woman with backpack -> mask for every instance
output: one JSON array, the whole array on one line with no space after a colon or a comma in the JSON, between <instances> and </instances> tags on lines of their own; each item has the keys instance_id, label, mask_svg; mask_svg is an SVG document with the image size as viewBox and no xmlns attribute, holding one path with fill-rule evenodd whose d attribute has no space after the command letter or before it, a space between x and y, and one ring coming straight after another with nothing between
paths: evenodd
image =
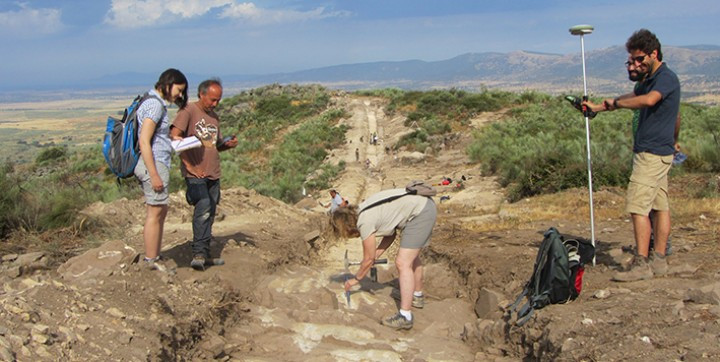
<instances>
[{"instance_id":1,"label":"woman with backpack","mask_svg":"<svg viewBox=\"0 0 720 362\"><path fill-rule=\"evenodd\" d=\"M170 125L167 108L170 103L176 104L180 109L184 108L188 100L187 91L188 82L185 76L179 70L171 68L163 72L155 85L140 104L137 111L138 127L138 142L140 150L140 158L135 168L134 173L140 183L145 196L146 210L146 216L143 233L145 250L144 263L151 269L157 269L155 262L159 260L164 224L168 210L169 196L168 192L170 163L172 151L171 141L169 137L169 131Z\"/></svg>"},{"instance_id":2,"label":"woman with backpack","mask_svg":"<svg viewBox=\"0 0 720 362\"><path fill-rule=\"evenodd\" d=\"M382 320L383 325L396 329L411 329L413 325L411 307L424 308L424 296L422 290L423 269L420 254L421 249L427 246L436 220L436 206L431 197L418 194L409 194L406 189L391 189L374 194L361 204L359 208L352 206L337 209L333 216L333 222L339 235L343 237L361 237L363 249L363 259L356 274L345 282L344 289L348 291L360 282L372 268L375 262L395 240L398 229L403 231L395 264L399 274L400 294L400 309L398 313ZM382 238L378 246L376 244L378 238Z\"/></svg>"}]
</instances>

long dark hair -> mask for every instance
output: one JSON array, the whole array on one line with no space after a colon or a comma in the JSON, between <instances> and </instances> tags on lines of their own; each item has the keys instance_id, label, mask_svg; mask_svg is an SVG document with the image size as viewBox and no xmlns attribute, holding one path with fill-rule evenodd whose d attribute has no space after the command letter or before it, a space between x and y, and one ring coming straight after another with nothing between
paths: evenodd
<instances>
[{"instance_id":1,"label":"long dark hair","mask_svg":"<svg viewBox=\"0 0 720 362\"><path fill-rule=\"evenodd\" d=\"M184 84L186 86L182 93L181 97L174 102L181 110L186 106L188 99L187 91L188 85L187 79L182 72L173 68L169 68L162 73L155 85L155 89L161 90L166 100L170 97L172 86L176 84L180 85Z\"/></svg>"},{"instance_id":2,"label":"long dark hair","mask_svg":"<svg viewBox=\"0 0 720 362\"><path fill-rule=\"evenodd\" d=\"M332 214L331 221L330 221L335 237L347 238L351 237L358 232L356 224L358 220L358 208L354 205L349 205L351 206L337 208Z\"/></svg>"}]
</instances>

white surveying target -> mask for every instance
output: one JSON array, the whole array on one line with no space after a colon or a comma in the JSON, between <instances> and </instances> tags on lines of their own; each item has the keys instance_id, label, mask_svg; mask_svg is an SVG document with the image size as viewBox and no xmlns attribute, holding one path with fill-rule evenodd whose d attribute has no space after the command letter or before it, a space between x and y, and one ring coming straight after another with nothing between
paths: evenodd
<instances>
[{"instance_id":1,"label":"white surveying target","mask_svg":"<svg viewBox=\"0 0 720 362\"><path fill-rule=\"evenodd\" d=\"M585 24L583 25L577 25L570 28L569 31L572 35L583 35L592 33L594 29L594 27L590 25Z\"/></svg>"}]
</instances>

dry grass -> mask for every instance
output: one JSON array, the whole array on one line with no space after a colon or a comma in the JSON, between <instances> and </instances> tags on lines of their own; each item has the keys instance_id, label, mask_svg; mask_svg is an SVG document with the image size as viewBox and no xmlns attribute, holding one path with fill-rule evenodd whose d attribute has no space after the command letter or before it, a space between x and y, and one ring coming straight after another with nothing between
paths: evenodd
<instances>
[{"instance_id":1,"label":"dry grass","mask_svg":"<svg viewBox=\"0 0 720 362\"><path fill-rule=\"evenodd\" d=\"M557 193L527 198L515 203L501 205L496 218L489 217L463 226L468 229L480 232L488 232L518 229L539 221L548 220L562 220L568 222L584 222L588 220L589 214L589 202L587 189L572 189ZM692 196L694 188L686 186L697 176L683 176L671 180L671 189L670 202L674 227L686 227L703 230L711 230L716 239L720 231L720 197L712 197L698 198ZM594 215L596 222L603 220L624 220L629 217L625 210L625 190L621 188L606 188L593 193L594 209Z\"/></svg>"}]
</instances>

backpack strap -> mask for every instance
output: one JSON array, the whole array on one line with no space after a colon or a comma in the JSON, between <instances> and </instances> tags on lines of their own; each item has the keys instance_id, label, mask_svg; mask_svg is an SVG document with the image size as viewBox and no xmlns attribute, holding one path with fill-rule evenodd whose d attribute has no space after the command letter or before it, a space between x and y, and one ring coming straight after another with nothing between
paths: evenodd
<instances>
[{"instance_id":1,"label":"backpack strap","mask_svg":"<svg viewBox=\"0 0 720 362\"><path fill-rule=\"evenodd\" d=\"M136 114L142 104L142 103L151 98L156 98L160 103L162 107L164 101L155 95L151 95L148 91L141 96L135 109L133 110ZM161 123L167 112L167 108L163 106L161 116L159 122ZM159 127L156 126L154 130L153 134L151 138L151 145L157 131ZM139 122L138 116L134 117L135 122ZM134 128L138 129L138 123L136 123Z\"/></svg>"},{"instance_id":2,"label":"backpack strap","mask_svg":"<svg viewBox=\"0 0 720 362\"><path fill-rule=\"evenodd\" d=\"M526 304L521 310L518 314L519 319L515 322L517 326L522 326L531 318L534 313L535 309Z\"/></svg>"},{"instance_id":3,"label":"backpack strap","mask_svg":"<svg viewBox=\"0 0 720 362\"><path fill-rule=\"evenodd\" d=\"M365 207L361 210L360 210L358 214L359 214L367 210L385 203L387 203L408 195L412 195L414 193L411 193L407 192L407 193L399 195L392 196L378 201Z\"/></svg>"}]
</instances>

